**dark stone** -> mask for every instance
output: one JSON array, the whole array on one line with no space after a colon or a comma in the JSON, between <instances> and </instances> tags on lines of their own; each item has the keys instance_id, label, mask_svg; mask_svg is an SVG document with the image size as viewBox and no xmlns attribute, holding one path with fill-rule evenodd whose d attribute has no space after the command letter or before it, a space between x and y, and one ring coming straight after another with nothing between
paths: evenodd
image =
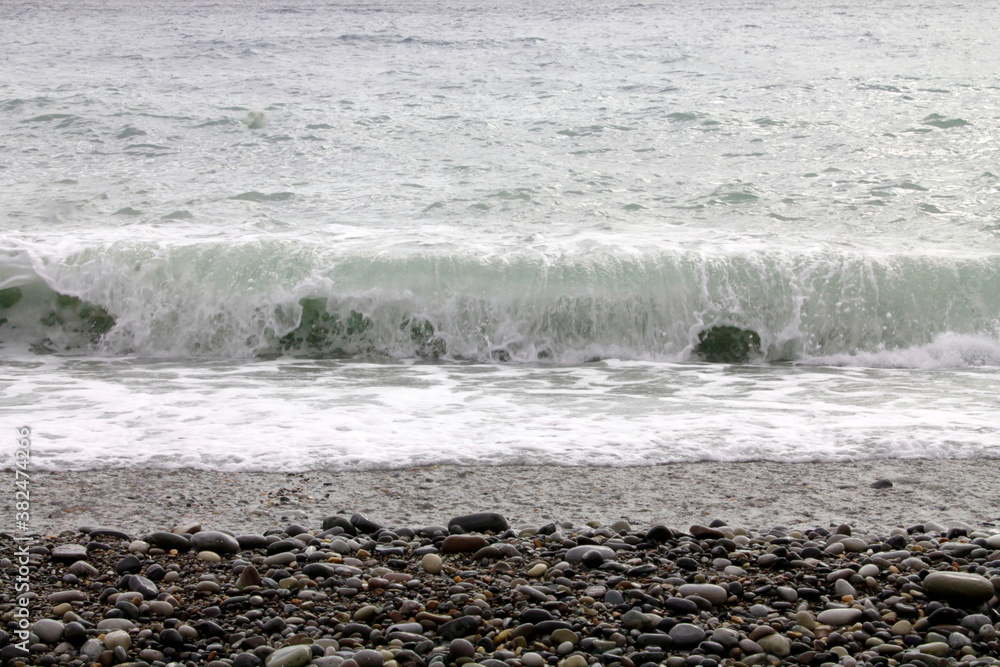
<instances>
[{"instance_id":1,"label":"dark stone","mask_svg":"<svg viewBox=\"0 0 1000 667\"><path fill-rule=\"evenodd\" d=\"M351 517L350 522L357 531L357 532L370 535L384 529L383 525L370 519L361 513L356 513Z\"/></svg>"},{"instance_id":2,"label":"dark stone","mask_svg":"<svg viewBox=\"0 0 1000 667\"><path fill-rule=\"evenodd\" d=\"M465 637L474 634L481 624L482 619L475 616L461 616L445 623L438 628L438 634L443 638L449 640Z\"/></svg>"},{"instance_id":3,"label":"dark stone","mask_svg":"<svg viewBox=\"0 0 1000 667\"><path fill-rule=\"evenodd\" d=\"M135 575L130 578L129 587L132 591L141 593L145 599L155 599L159 592L155 584L149 578L138 575Z\"/></svg>"},{"instance_id":4,"label":"dark stone","mask_svg":"<svg viewBox=\"0 0 1000 667\"><path fill-rule=\"evenodd\" d=\"M119 574L131 573L132 574L138 573L142 569L141 561L134 555L129 555L117 562L114 567Z\"/></svg>"},{"instance_id":5,"label":"dark stone","mask_svg":"<svg viewBox=\"0 0 1000 667\"><path fill-rule=\"evenodd\" d=\"M664 610L678 615L691 615L698 613L698 605L690 599L678 597L672 597L665 600L663 605Z\"/></svg>"},{"instance_id":6,"label":"dark stone","mask_svg":"<svg viewBox=\"0 0 1000 667\"><path fill-rule=\"evenodd\" d=\"M510 528L508 521L500 514L493 512L479 512L459 516L452 518L448 523L448 528L457 525L467 532L474 532L483 533L487 532L500 533Z\"/></svg>"},{"instance_id":7,"label":"dark stone","mask_svg":"<svg viewBox=\"0 0 1000 667\"><path fill-rule=\"evenodd\" d=\"M304 550L306 547L305 543L296 539L290 538L273 542L266 547L267 554L270 555L298 550Z\"/></svg>"},{"instance_id":8,"label":"dark stone","mask_svg":"<svg viewBox=\"0 0 1000 667\"><path fill-rule=\"evenodd\" d=\"M261 535L242 535L236 537L237 542L239 545L241 550L250 550L263 549L267 547L267 539Z\"/></svg>"},{"instance_id":9,"label":"dark stone","mask_svg":"<svg viewBox=\"0 0 1000 667\"><path fill-rule=\"evenodd\" d=\"M344 532L352 536L357 534L357 531L352 523L344 517L340 516L331 516L324 519L322 523L322 530L327 531L335 527L339 527L343 529Z\"/></svg>"},{"instance_id":10,"label":"dark stone","mask_svg":"<svg viewBox=\"0 0 1000 667\"><path fill-rule=\"evenodd\" d=\"M700 525L692 525L689 530L691 535L698 539L712 539L712 540L724 538L725 534L719 530Z\"/></svg>"},{"instance_id":11,"label":"dark stone","mask_svg":"<svg viewBox=\"0 0 1000 667\"><path fill-rule=\"evenodd\" d=\"M199 531L191 536L190 541L193 548L199 551L210 551L220 554L235 554L240 552L240 546L234 537L217 531Z\"/></svg>"},{"instance_id":12,"label":"dark stone","mask_svg":"<svg viewBox=\"0 0 1000 667\"><path fill-rule=\"evenodd\" d=\"M712 363L745 363L754 355L761 355L759 334L751 330L728 325L716 325L699 333L699 341L694 350L695 354L705 361Z\"/></svg>"},{"instance_id":13,"label":"dark stone","mask_svg":"<svg viewBox=\"0 0 1000 667\"><path fill-rule=\"evenodd\" d=\"M66 624L63 633L63 639L78 648L88 639L87 631L81 623L74 621Z\"/></svg>"},{"instance_id":14,"label":"dark stone","mask_svg":"<svg viewBox=\"0 0 1000 667\"><path fill-rule=\"evenodd\" d=\"M668 527L661 525L655 525L645 534L644 538L647 542L656 543L664 543L674 538L675 536L674 532Z\"/></svg>"},{"instance_id":15,"label":"dark stone","mask_svg":"<svg viewBox=\"0 0 1000 667\"><path fill-rule=\"evenodd\" d=\"M879 479L869 485L875 489L884 489L893 487L892 481L888 479Z\"/></svg>"},{"instance_id":16,"label":"dark stone","mask_svg":"<svg viewBox=\"0 0 1000 667\"><path fill-rule=\"evenodd\" d=\"M233 667L259 667L264 664L263 661L252 653L244 652L237 655L233 660Z\"/></svg>"},{"instance_id":17,"label":"dark stone","mask_svg":"<svg viewBox=\"0 0 1000 667\"><path fill-rule=\"evenodd\" d=\"M132 537L127 533L118 530L107 528L95 528L89 531L89 537L92 539L103 537L111 537L131 541Z\"/></svg>"},{"instance_id":18,"label":"dark stone","mask_svg":"<svg viewBox=\"0 0 1000 667\"><path fill-rule=\"evenodd\" d=\"M159 531L146 536L145 541L158 547L167 550L175 549L179 552L185 552L191 550L191 543L186 537L171 532Z\"/></svg>"}]
</instances>

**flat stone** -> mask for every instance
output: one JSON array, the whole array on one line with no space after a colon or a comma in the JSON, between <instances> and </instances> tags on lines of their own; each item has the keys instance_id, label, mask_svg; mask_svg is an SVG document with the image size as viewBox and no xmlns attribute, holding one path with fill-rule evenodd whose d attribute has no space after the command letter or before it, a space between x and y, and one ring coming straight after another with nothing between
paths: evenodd
<instances>
[{"instance_id":1,"label":"flat stone","mask_svg":"<svg viewBox=\"0 0 1000 667\"><path fill-rule=\"evenodd\" d=\"M73 544L62 544L53 548L51 555L52 560L73 561L84 560L88 558L88 553L85 545Z\"/></svg>"},{"instance_id":2,"label":"flat stone","mask_svg":"<svg viewBox=\"0 0 1000 667\"><path fill-rule=\"evenodd\" d=\"M474 634L481 624L481 618L474 616L461 616L445 623L438 628L438 634L445 639L450 640L465 637Z\"/></svg>"},{"instance_id":3,"label":"flat stone","mask_svg":"<svg viewBox=\"0 0 1000 667\"><path fill-rule=\"evenodd\" d=\"M696 596L700 597L706 600L714 606L719 606L724 604L728 598L728 594L727 590L720 586L713 584L684 584L677 589L679 594L685 597Z\"/></svg>"},{"instance_id":4,"label":"flat stone","mask_svg":"<svg viewBox=\"0 0 1000 667\"><path fill-rule=\"evenodd\" d=\"M485 538L475 535L464 535L459 534L447 536L441 546L442 553L470 553L475 552L487 546L488 542Z\"/></svg>"},{"instance_id":5,"label":"flat stone","mask_svg":"<svg viewBox=\"0 0 1000 667\"><path fill-rule=\"evenodd\" d=\"M725 537L724 532L717 529L708 527L701 525L693 525L688 529L691 535L698 539L721 539Z\"/></svg>"},{"instance_id":6,"label":"flat stone","mask_svg":"<svg viewBox=\"0 0 1000 667\"><path fill-rule=\"evenodd\" d=\"M197 522L186 522L176 525L172 530L172 532L179 535L188 534L194 534L200 532L201 528L201 524Z\"/></svg>"},{"instance_id":7,"label":"flat stone","mask_svg":"<svg viewBox=\"0 0 1000 667\"><path fill-rule=\"evenodd\" d=\"M86 601L89 599L86 594L78 590L65 590L52 593L47 596L51 604L59 604L65 602L82 601Z\"/></svg>"},{"instance_id":8,"label":"flat stone","mask_svg":"<svg viewBox=\"0 0 1000 667\"><path fill-rule=\"evenodd\" d=\"M920 653L939 657L946 656L950 650L950 646L944 642L931 642L929 643L923 644L916 647Z\"/></svg>"},{"instance_id":9,"label":"flat stone","mask_svg":"<svg viewBox=\"0 0 1000 667\"><path fill-rule=\"evenodd\" d=\"M847 537L840 541L844 548L847 552L858 553L864 553L868 548L867 544L863 539L852 537Z\"/></svg>"},{"instance_id":10,"label":"flat stone","mask_svg":"<svg viewBox=\"0 0 1000 667\"><path fill-rule=\"evenodd\" d=\"M310 646L306 645L294 645L278 649L275 652L268 656L265 662L266 667L302 667L312 661L313 656Z\"/></svg>"},{"instance_id":11,"label":"flat stone","mask_svg":"<svg viewBox=\"0 0 1000 667\"><path fill-rule=\"evenodd\" d=\"M821 624L842 626L851 625L857 622L862 618L863 614L862 610L851 608L846 608L842 609L829 609L819 613L816 620Z\"/></svg>"},{"instance_id":12,"label":"flat stone","mask_svg":"<svg viewBox=\"0 0 1000 667\"><path fill-rule=\"evenodd\" d=\"M146 541L158 547L168 551L174 549L180 552L188 552L191 548L191 543L187 538L182 535L171 532L159 531L151 534L146 537Z\"/></svg>"},{"instance_id":13,"label":"flat stone","mask_svg":"<svg viewBox=\"0 0 1000 667\"><path fill-rule=\"evenodd\" d=\"M974 606L990 600L995 594L994 586L989 580L978 574L962 572L950 572L936 571L928 574L923 582L924 591L930 597L936 599L946 599L962 606Z\"/></svg>"},{"instance_id":14,"label":"flat stone","mask_svg":"<svg viewBox=\"0 0 1000 667\"><path fill-rule=\"evenodd\" d=\"M196 558L203 561L217 563L221 562L221 557L217 552L211 551L205 550L207 551L201 551L197 553Z\"/></svg>"},{"instance_id":15,"label":"flat stone","mask_svg":"<svg viewBox=\"0 0 1000 667\"><path fill-rule=\"evenodd\" d=\"M122 630L127 631L132 629L136 626L133 622L127 619L119 618L107 618L100 621L96 626L98 630Z\"/></svg>"},{"instance_id":16,"label":"flat stone","mask_svg":"<svg viewBox=\"0 0 1000 667\"><path fill-rule=\"evenodd\" d=\"M464 531L468 532L487 533L485 532L500 533L509 529L509 523L503 516L498 513L492 512L478 512L459 516L452 518L448 523L449 530L454 526L458 526Z\"/></svg>"},{"instance_id":17,"label":"flat stone","mask_svg":"<svg viewBox=\"0 0 1000 667\"><path fill-rule=\"evenodd\" d=\"M193 548L199 551L210 551L220 554L238 554L241 550L239 544L235 538L224 533L216 531L200 531L193 534L190 541Z\"/></svg>"}]
</instances>

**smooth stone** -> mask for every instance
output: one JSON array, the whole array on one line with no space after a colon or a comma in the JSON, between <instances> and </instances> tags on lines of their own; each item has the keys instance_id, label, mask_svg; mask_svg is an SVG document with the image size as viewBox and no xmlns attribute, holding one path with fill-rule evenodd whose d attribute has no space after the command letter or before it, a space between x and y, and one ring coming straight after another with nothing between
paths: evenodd
<instances>
[{"instance_id":1,"label":"smooth stone","mask_svg":"<svg viewBox=\"0 0 1000 667\"><path fill-rule=\"evenodd\" d=\"M87 595L78 590L66 590L52 593L47 596L48 600L53 604L59 604L65 602L82 601L86 601L89 599Z\"/></svg>"},{"instance_id":2,"label":"smooth stone","mask_svg":"<svg viewBox=\"0 0 1000 667\"><path fill-rule=\"evenodd\" d=\"M929 642L931 643L921 644L916 647L919 652L925 654L940 657L947 655L950 650L950 646L944 642Z\"/></svg>"},{"instance_id":3,"label":"smooth stone","mask_svg":"<svg viewBox=\"0 0 1000 667\"><path fill-rule=\"evenodd\" d=\"M1000 549L1000 534L996 534L998 535L993 535L986 538L986 542L988 547L994 549Z\"/></svg>"},{"instance_id":4,"label":"smooth stone","mask_svg":"<svg viewBox=\"0 0 1000 667\"><path fill-rule=\"evenodd\" d=\"M96 661L99 656L103 653L104 647L101 642L96 639L89 639L80 647L79 652L81 656L84 656L92 662Z\"/></svg>"},{"instance_id":5,"label":"smooth stone","mask_svg":"<svg viewBox=\"0 0 1000 667\"><path fill-rule=\"evenodd\" d=\"M353 659L358 665L358 667L383 667L384 661L383 655L378 651L367 649L362 649L353 654Z\"/></svg>"},{"instance_id":6,"label":"smooth stone","mask_svg":"<svg viewBox=\"0 0 1000 667\"><path fill-rule=\"evenodd\" d=\"M587 667L588 663L585 656L579 654L575 654L568 657L560 663L561 667Z\"/></svg>"},{"instance_id":7,"label":"smooth stone","mask_svg":"<svg viewBox=\"0 0 1000 667\"><path fill-rule=\"evenodd\" d=\"M113 650L118 647L125 649L128 649L131 645L131 639L128 633L122 630L115 630L104 635L104 644L106 648Z\"/></svg>"},{"instance_id":8,"label":"smooth stone","mask_svg":"<svg viewBox=\"0 0 1000 667\"><path fill-rule=\"evenodd\" d=\"M436 554L429 554L424 555L421 561L421 565L424 570L430 574L439 574L443 568L443 561L441 557Z\"/></svg>"},{"instance_id":9,"label":"smooth stone","mask_svg":"<svg viewBox=\"0 0 1000 667\"><path fill-rule=\"evenodd\" d=\"M159 531L151 534L146 537L146 541L158 547L168 551L175 549L179 552L185 552L191 550L191 542L181 534L177 534L172 532Z\"/></svg>"},{"instance_id":10,"label":"smooth stone","mask_svg":"<svg viewBox=\"0 0 1000 667\"><path fill-rule=\"evenodd\" d=\"M453 518L449 521L447 526L449 530L454 526L458 526L463 530L467 532L476 532L481 533L490 532L499 534L509 529L509 522L501 515L494 512L478 512L459 516Z\"/></svg>"},{"instance_id":11,"label":"smooth stone","mask_svg":"<svg viewBox=\"0 0 1000 667\"><path fill-rule=\"evenodd\" d=\"M445 639L450 640L465 637L474 634L481 624L482 619L476 616L460 616L441 625L438 629L438 634Z\"/></svg>"},{"instance_id":12,"label":"smooth stone","mask_svg":"<svg viewBox=\"0 0 1000 667\"><path fill-rule=\"evenodd\" d=\"M680 648L688 648L693 647L700 643L705 639L706 635L705 631L699 627L689 623L678 623L668 633L676 645Z\"/></svg>"},{"instance_id":13,"label":"smooth stone","mask_svg":"<svg viewBox=\"0 0 1000 667\"><path fill-rule=\"evenodd\" d=\"M136 626L133 622L127 619L119 618L105 618L98 623L96 627L99 630L122 630L127 631L132 629Z\"/></svg>"},{"instance_id":14,"label":"smooth stone","mask_svg":"<svg viewBox=\"0 0 1000 667\"><path fill-rule=\"evenodd\" d=\"M723 531L701 525L692 525L689 529L690 534L697 539L702 539L706 540L711 539L721 539L725 537L725 533Z\"/></svg>"},{"instance_id":15,"label":"smooth stone","mask_svg":"<svg viewBox=\"0 0 1000 667\"><path fill-rule=\"evenodd\" d=\"M175 526L172 530L173 533L180 535L198 533L201 529L201 524L198 522L189 521L191 522L181 523Z\"/></svg>"},{"instance_id":16,"label":"smooth stone","mask_svg":"<svg viewBox=\"0 0 1000 667\"><path fill-rule=\"evenodd\" d=\"M192 548L200 551L210 551L219 554L238 554L241 550L238 541L232 536L216 531L200 531L193 534L190 540Z\"/></svg>"},{"instance_id":17,"label":"smooth stone","mask_svg":"<svg viewBox=\"0 0 1000 667\"><path fill-rule=\"evenodd\" d=\"M217 553L213 551L200 551L196 556L198 560L209 562L217 563L221 562L221 556Z\"/></svg>"},{"instance_id":18,"label":"smooth stone","mask_svg":"<svg viewBox=\"0 0 1000 667\"><path fill-rule=\"evenodd\" d=\"M289 552L280 552L267 557L263 561L263 566L273 566L271 565L287 566L296 562L296 555Z\"/></svg>"},{"instance_id":19,"label":"smooth stone","mask_svg":"<svg viewBox=\"0 0 1000 667\"><path fill-rule=\"evenodd\" d=\"M538 653L534 652L529 652L522 654L521 659L522 665L525 667L543 667L546 663L545 659Z\"/></svg>"},{"instance_id":20,"label":"smooth stone","mask_svg":"<svg viewBox=\"0 0 1000 667\"><path fill-rule=\"evenodd\" d=\"M842 626L851 625L859 621L863 617L863 613L860 609L847 608L843 609L829 609L819 613L816 620L821 624Z\"/></svg>"},{"instance_id":21,"label":"smooth stone","mask_svg":"<svg viewBox=\"0 0 1000 667\"><path fill-rule=\"evenodd\" d=\"M151 613L158 616L167 617L172 616L174 612L174 607L169 602L153 600L155 601L149 601L148 606Z\"/></svg>"},{"instance_id":22,"label":"smooth stone","mask_svg":"<svg viewBox=\"0 0 1000 667\"><path fill-rule=\"evenodd\" d=\"M475 552L487 546L488 542L484 537L476 535L455 534L446 537L441 546L441 553L470 553Z\"/></svg>"},{"instance_id":23,"label":"smooth stone","mask_svg":"<svg viewBox=\"0 0 1000 667\"><path fill-rule=\"evenodd\" d=\"M951 572L935 571L927 575L923 582L924 591L929 597L937 599L946 599L956 603L973 606L988 601L995 595L994 585L989 580L978 574L963 572Z\"/></svg>"},{"instance_id":24,"label":"smooth stone","mask_svg":"<svg viewBox=\"0 0 1000 667\"><path fill-rule=\"evenodd\" d=\"M302 667L312 661L313 656L310 646L301 644L280 648L266 658L265 663L266 667Z\"/></svg>"},{"instance_id":25,"label":"smooth stone","mask_svg":"<svg viewBox=\"0 0 1000 667\"><path fill-rule=\"evenodd\" d=\"M536 578L540 577L548 570L548 566L544 563L537 563L528 570L526 574L529 577Z\"/></svg>"},{"instance_id":26,"label":"smooth stone","mask_svg":"<svg viewBox=\"0 0 1000 667\"><path fill-rule=\"evenodd\" d=\"M684 584L677 589L680 594L685 597L696 596L703 598L714 606L719 606L724 604L728 598L728 594L727 590L720 586L713 584Z\"/></svg>"},{"instance_id":27,"label":"smooth stone","mask_svg":"<svg viewBox=\"0 0 1000 667\"><path fill-rule=\"evenodd\" d=\"M731 628L717 628L711 636L711 640L721 645L728 650L738 646L740 639L739 633Z\"/></svg>"},{"instance_id":28,"label":"smooth stone","mask_svg":"<svg viewBox=\"0 0 1000 667\"><path fill-rule=\"evenodd\" d=\"M755 641L768 653L780 658L787 657L791 651L789 640L785 636L778 634L772 634L760 638Z\"/></svg>"},{"instance_id":29,"label":"smooth stone","mask_svg":"<svg viewBox=\"0 0 1000 667\"><path fill-rule=\"evenodd\" d=\"M840 541L846 551L854 553L860 553L865 552L868 548L867 544L863 539L852 537L847 537Z\"/></svg>"},{"instance_id":30,"label":"smooth stone","mask_svg":"<svg viewBox=\"0 0 1000 667\"><path fill-rule=\"evenodd\" d=\"M83 560L78 560L67 568L67 571L81 578L92 578L99 575L99 570L89 563Z\"/></svg>"},{"instance_id":31,"label":"smooth stone","mask_svg":"<svg viewBox=\"0 0 1000 667\"><path fill-rule=\"evenodd\" d=\"M49 644L53 644L57 642L62 638L65 628L64 624L59 621L51 619L40 619L34 623L33 630L42 642Z\"/></svg>"},{"instance_id":32,"label":"smooth stone","mask_svg":"<svg viewBox=\"0 0 1000 667\"><path fill-rule=\"evenodd\" d=\"M73 561L84 560L88 558L88 553L85 545L73 544L63 544L53 547L51 554L51 558L55 560L71 560Z\"/></svg>"},{"instance_id":33,"label":"smooth stone","mask_svg":"<svg viewBox=\"0 0 1000 667\"><path fill-rule=\"evenodd\" d=\"M608 547L600 545L580 545L569 549L563 558L570 563L580 563L588 552L595 551L601 555L605 561L615 558L615 551Z\"/></svg>"}]
</instances>

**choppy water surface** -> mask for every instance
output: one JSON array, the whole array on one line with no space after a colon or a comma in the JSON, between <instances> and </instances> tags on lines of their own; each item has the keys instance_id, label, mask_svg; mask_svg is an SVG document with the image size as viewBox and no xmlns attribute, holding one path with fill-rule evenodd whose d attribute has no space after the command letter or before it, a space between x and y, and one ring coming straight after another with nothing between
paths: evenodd
<instances>
[{"instance_id":1,"label":"choppy water surface","mask_svg":"<svg viewBox=\"0 0 1000 667\"><path fill-rule=\"evenodd\" d=\"M0 59L0 415L35 428L36 463L47 468L142 465L250 469L401 466L432 462L622 464L763 458L787 460L1000 455L1000 400L1000 190L995 130L1000 113L1000 53L993 47L1000 21L989 6L951 3L621 3L397 3L163 2L145 6L112 2L6 3ZM757 331L762 348L750 365L704 364L694 352L701 332L725 324Z\"/></svg>"}]
</instances>

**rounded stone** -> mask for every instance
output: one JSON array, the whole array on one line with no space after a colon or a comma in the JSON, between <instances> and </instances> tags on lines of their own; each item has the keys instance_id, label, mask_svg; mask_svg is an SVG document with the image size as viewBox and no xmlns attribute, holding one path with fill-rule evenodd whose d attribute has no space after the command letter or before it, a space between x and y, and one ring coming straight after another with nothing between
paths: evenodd
<instances>
[{"instance_id":1,"label":"rounded stone","mask_svg":"<svg viewBox=\"0 0 1000 667\"><path fill-rule=\"evenodd\" d=\"M449 535L444 541L441 546L442 553L471 553L488 546L487 540L481 536L476 535L457 534L453 535Z\"/></svg>"},{"instance_id":2,"label":"rounded stone","mask_svg":"<svg viewBox=\"0 0 1000 667\"><path fill-rule=\"evenodd\" d=\"M34 633L38 636L39 640L47 644L53 644L57 642L62 638L65 627L63 623L59 621L51 619L40 619L34 623L33 629Z\"/></svg>"},{"instance_id":3,"label":"rounded stone","mask_svg":"<svg viewBox=\"0 0 1000 667\"><path fill-rule=\"evenodd\" d=\"M546 663L545 659L539 654L535 652L529 652L522 654L521 661L524 667L543 667Z\"/></svg>"},{"instance_id":4,"label":"rounded stone","mask_svg":"<svg viewBox=\"0 0 1000 667\"><path fill-rule=\"evenodd\" d=\"M356 652L353 657L354 661L358 664L359 667L383 667L384 659L382 655L379 651L368 649L363 649Z\"/></svg>"},{"instance_id":5,"label":"rounded stone","mask_svg":"<svg viewBox=\"0 0 1000 667\"><path fill-rule=\"evenodd\" d=\"M197 559L208 562L212 562L216 563L221 562L221 556L217 553L213 551L200 551L197 555Z\"/></svg>"},{"instance_id":6,"label":"rounded stone","mask_svg":"<svg viewBox=\"0 0 1000 667\"><path fill-rule=\"evenodd\" d=\"M614 559L616 553L609 547L598 545L580 545L569 549L564 556L565 560L570 563L580 563L588 552L594 551L600 554L604 560Z\"/></svg>"},{"instance_id":7,"label":"rounded stone","mask_svg":"<svg viewBox=\"0 0 1000 667\"><path fill-rule=\"evenodd\" d=\"M438 574L442 571L443 565L443 561L441 557L436 554L425 554L421 560L421 564L424 570L430 574Z\"/></svg>"},{"instance_id":8,"label":"rounded stone","mask_svg":"<svg viewBox=\"0 0 1000 667\"><path fill-rule=\"evenodd\" d=\"M713 584L683 584L678 588L678 592L684 597L697 596L706 600L714 606L719 606L724 604L728 598L728 591L721 586Z\"/></svg>"},{"instance_id":9,"label":"rounded stone","mask_svg":"<svg viewBox=\"0 0 1000 667\"><path fill-rule=\"evenodd\" d=\"M772 634L757 639L757 643L767 652L779 658L787 657L791 651L789 640L785 636L778 634Z\"/></svg>"},{"instance_id":10,"label":"rounded stone","mask_svg":"<svg viewBox=\"0 0 1000 667\"><path fill-rule=\"evenodd\" d=\"M193 534L190 540L192 547L199 551L210 551L220 554L236 554L240 552L240 546L238 541L233 537L224 533L216 531L200 531Z\"/></svg>"},{"instance_id":11,"label":"rounded stone","mask_svg":"<svg viewBox=\"0 0 1000 667\"><path fill-rule=\"evenodd\" d=\"M576 654L569 656L561 662L561 667L587 667L588 663L585 656L579 654Z\"/></svg>"},{"instance_id":12,"label":"rounded stone","mask_svg":"<svg viewBox=\"0 0 1000 667\"><path fill-rule=\"evenodd\" d=\"M862 610L851 608L846 608L842 609L828 609L818 614L817 621L821 624L842 626L851 625L857 622L862 618L863 614Z\"/></svg>"},{"instance_id":13,"label":"rounded stone","mask_svg":"<svg viewBox=\"0 0 1000 667\"><path fill-rule=\"evenodd\" d=\"M989 580L978 574L963 572L948 572L936 571L927 575L923 582L924 591L929 597L937 599L946 599L960 605L973 606L989 601L995 594L994 586Z\"/></svg>"},{"instance_id":14,"label":"rounded stone","mask_svg":"<svg viewBox=\"0 0 1000 667\"><path fill-rule=\"evenodd\" d=\"M704 630L699 627L689 623L679 623L670 630L669 634L676 645L680 648L687 648L694 647L705 639L706 634Z\"/></svg>"},{"instance_id":15,"label":"rounded stone","mask_svg":"<svg viewBox=\"0 0 1000 667\"><path fill-rule=\"evenodd\" d=\"M294 645L281 648L277 650L268 657L265 662L266 667L302 667L312 661L313 656L310 646L306 645Z\"/></svg>"},{"instance_id":16,"label":"rounded stone","mask_svg":"<svg viewBox=\"0 0 1000 667\"><path fill-rule=\"evenodd\" d=\"M110 650L115 650L118 646L124 649L128 649L131 645L131 639L128 633L123 630L114 630L114 631L107 633L104 638L104 646Z\"/></svg>"}]
</instances>

